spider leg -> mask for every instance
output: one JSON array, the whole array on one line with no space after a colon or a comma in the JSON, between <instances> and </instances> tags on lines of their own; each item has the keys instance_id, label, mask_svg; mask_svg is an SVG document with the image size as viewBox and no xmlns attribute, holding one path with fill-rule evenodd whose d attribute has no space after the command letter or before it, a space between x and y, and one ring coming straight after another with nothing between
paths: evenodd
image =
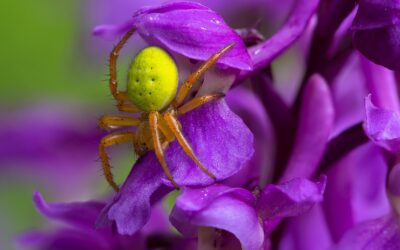
<instances>
[{"instance_id":1,"label":"spider leg","mask_svg":"<svg viewBox=\"0 0 400 250\"><path fill-rule=\"evenodd\" d=\"M158 130L159 118L159 113L155 111L149 113L149 121L153 140L155 153L169 181L173 184L176 189L179 189L179 187L176 182L175 182L169 169L166 163L163 150L160 139L160 135Z\"/></svg>"},{"instance_id":2,"label":"spider leg","mask_svg":"<svg viewBox=\"0 0 400 250\"><path fill-rule=\"evenodd\" d=\"M216 93L218 94L214 94L206 95L194 98L189 101L177 109L177 113L178 115L182 115L203 105L214 100L221 98L225 96L225 94L221 93Z\"/></svg>"},{"instance_id":3,"label":"spider leg","mask_svg":"<svg viewBox=\"0 0 400 250\"><path fill-rule=\"evenodd\" d=\"M124 92L120 92L118 89L117 73L116 66L117 60L119 56L120 51L129 38L132 36L135 31L135 28L133 28L128 31L112 50L109 56L109 71L110 77L109 82L109 86L111 93L119 105L122 105L124 101L126 98L126 93Z\"/></svg>"},{"instance_id":4,"label":"spider leg","mask_svg":"<svg viewBox=\"0 0 400 250\"><path fill-rule=\"evenodd\" d=\"M102 162L102 166L103 172L107 181L112 188L117 192L119 191L119 187L118 186L114 181L108 157L105 149L108 147L125 142L132 141L134 140L134 133L128 132L118 132L120 133L115 133L107 135L108 136L103 137L99 145L99 155Z\"/></svg>"},{"instance_id":5,"label":"spider leg","mask_svg":"<svg viewBox=\"0 0 400 250\"><path fill-rule=\"evenodd\" d=\"M113 116L105 115L100 117L98 124L99 127L104 130L109 131L115 126L117 127L124 126L137 126L140 124L141 120L137 118L126 116Z\"/></svg>"},{"instance_id":6,"label":"spider leg","mask_svg":"<svg viewBox=\"0 0 400 250\"><path fill-rule=\"evenodd\" d=\"M194 72L192 72L182 85L178 93L173 102L173 103L175 107L179 107L181 105L185 98L187 94L197 80L199 80L206 71L216 63L219 58L223 55L231 48L236 44L234 43L230 43L230 44L221 49L220 51L214 54L206 61Z\"/></svg>"},{"instance_id":7,"label":"spider leg","mask_svg":"<svg viewBox=\"0 0 400 250\"><path fill-rule=\"evenodd\" d=\"M193 150L180 129L179 126L178 122L172 113L168 112L164 114L164 118L170 128L174 134L178 141L181 146L185 152L200 168L200 169L213 179L217 179L216 178L200 161L195 154Z\"/></svg>"}]
</instances>

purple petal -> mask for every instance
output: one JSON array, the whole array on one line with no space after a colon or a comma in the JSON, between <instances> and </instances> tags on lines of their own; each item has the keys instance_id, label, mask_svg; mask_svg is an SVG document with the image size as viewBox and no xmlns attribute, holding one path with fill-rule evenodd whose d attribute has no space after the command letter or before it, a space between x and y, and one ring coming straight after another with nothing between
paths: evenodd
<instances>
[{"instance_id":1,"label":"purple petal","mask_svg":"<svg viewBox=\"0 0 400 250\"><path fill-rule=\"evenodd\" d=\"M352 29L354 30L353 39L355 46L362 54L375 63L393 70L400 70L400 64L398 59L400 55L400 42L399 35L400 29L399 25L400 9L400 3L396 1L368 0L359 0L359 8L353 23Z\"/></svg>"},{"instance_id":2,"label":"purple petal","mask_svg":"<svg viewBox=\"0 0 400 250\"><path fill-rule=\"evenodd\" d=\"M359 5L358 12L354 20L352 29L358 30L367 29L372 29L379 28L391 25L397 24L399 12L398 12L400 5L398 1L382 0L360 0Z\"/></svg>"},{"instance_id":3,"label":"purple petal","mask_svg":"<svg viewBox=\"0 0 400 250\"><path fill-rule=\"evenodd\" d=\"M231 111L224 100L220 100L205 105L193 111L186 114L180 118L184 134L187 139L191 144L194 151L202 163L216 176L218 180L223 180L231 176L240 170L248 160L250 160L254 152L253 145L253 136L251 132L240 118ZM178 144L174 141L166 151L167 164L174 173L173 175L178 184L183 185L207 185L212 183L213 181L210 177L200 170L198 166L187 156Z\"/></svg>"},{"instance_id":4,"label":"purple petal","mask_svg":"<svg viewBox=\"0 0 400 250\"><path fill-rule=\"evenodd\" d=\"M39 249L44 250L68 250L72 249L77 250L88 250L93 249L106 250L110 249L108 245L103 243L100 238L91 237L83 232L73 230L69 229L65 229L52 233L29 233L22 236L18 239L17 244L21 246L22 249L29 248Z\"/></svg>"},{"instance_id":5,"label":"purple petal","mask_svg":"<svg viewBox=\"0 0 400 250\"><path fill-rule=\"evenodd\" d=\"M372 220L359 224L352 229L348 231L340 241L338 245L332 249L339 250L359 250L376 249L395 250L400 249L400 230L398 218L396 215L389 215L373 220Z\"/></svg>"},{"instance_id":6,"label":"purple petal","mask_svg":"<svg viewBox=\"0 0 400 250\"><path fill-rule=\"evenodd\" d=\"M312 75L306 86L302 100L300 115L300 120L298 125L296 138L294 148L284 175L281 180L284 182L299 177L303 177L307 178L313 175L324 152L334 123L334 111L332 97L328 86L324 79L318 75Z\"/></svg>"},{"instance_id":7,"label":"purple petal","mask_svg":"<svg viewBox=\"0 0 400 250\"><path fill-rule=\"evenodd\" d=\"M254 207L255 199L251 193L245 189L235 188L231 188L227 186L219 185L214 185L201 189L185 189L182 195L177 198L176 204L171 215L171 219L175 226L184 234L193 233L193 227L212 227L226 230L236 236L241 243L244 249L253 250L258 250L262 246L264 238L263 230Z\"/></svg>"},{"instance_id":8,"label":"purple petal","mask_svg":"<svg viewBox=\"0 0 400 250\"><path fill-rule=\"evenodd\" d=\"M267 65L274 59L282 53L299 38L306 28L308 23L311 18L315 13L319 2L319 0L302 0L296 1L296 5L293 7L293 11L289 14L289 18L281 29L269 39L265 41L265 42L250 48L249 51L251 57L254 65L254 70L258 70L261 69Z\"/></svg>"},{"instance_id":9,"label":"purple petal","mask_svg":"<svg viewBox=\"0 0 400 250\"><path fill-rule=\"evenodd\" d=\"M396 81L394 74L394 72L383 67L375 64L365 58L361 56L361 64L368 88L371 94L371 98L373 103L380 108L394 111L399 112L399 99L397 94Z\"/></svg>"},{"instance_id":10,"label":"purple petal","mask_svg":"<svg viewBox=\"0 0 400 250\"><path fill-rule=\"evenodd\" d=\"M258 210L262 218L267 220L292 216L296 216L306 212L312 208L314 204L322 201L326 182L326 178L324 175L319 181L313 182L303 178L297 178L285 183L276 185L272 184L266 186L263 191L258 202Z\"/></svg>"},{"instance_id":11,"label":"purple petal","mask_svg":"<svg viewBox=\"0 0 400 250\"><path fill-rule=\"evenodd\" d=\"M229 183L230 186L242 186L253 180L259 181L260 177L265 181L270 175L273 164L275 141L271 122L261 102L255 95L244 87L239 86L229 91L226 97L227 103L234 112L239 115L254 134L254 139L255 152L252 158L241 171L237 173L226 181L225 184Z\"/></svg>"},{"instance_id":12,"label":"purple petal","mask_svg":"<svg viewBox=\"0 0 400 250\"><path fill-rule=\"evenodd\" d=\"M391 169L389 177L388 184L389 191L393 194L397 196L400 196L400 164L398 163Z\"/></svg>"},{"instance_id":13,"label":"purple petal","mask_svg":"<svg viewBox=\"0 0 400 250\"><path fill-rule=\"evenodd\" d=\"M134 15L131 23L137 30L141 37L150 44L162 46L172 51L192 59L205 61L213 54L217 52L225 46L234 42L235 46L219 59L217 64L243 70L252 70L252 63L244 43L238 34L226 24L222 18L215 12L200 4L191 2L173 2L154 7L145 7L137 11ZM95 35L112 34L117 34L121 32L125 32L130 27L126 23L118 27L108 26L103 26L95 28Z\"/></svg>"},{"instance_id":14,"label":"purple petal","mask_svg":"<svg viewBox=\"0 0 400 250\"><path fill-rule=\"evenodd\" d=\"M363 99L368 93L365 82L366 80L360 64L360 57L358 53L352 53L341 68L340 72L336 75L331 85L331 89L335 107L335 127L332 136L338 136L340 133L358 123L362 122L364 118L364 113L365 107Z\"/></svg>"},{"instance_id":15,"label":"purple petal","mask_svg":"<svg viewBox=\"0 0 400 250\"><path fill-rule=\"evenodd\" d=\"M328 249L332 245L332 241L329 229L326 224L324 212L319 203L312 208L310 212L294 217L287 219L285 226L284 232L281 240L279 249L292 250L315 250ZM316 243L316 238L318 240Z\"/></svg>"},{"instance_id":16,"label":"purple petal","mask_svg":"<svg viewBox=\"0 0 400 250\"><path fill-rule=\"evenodd\" d=\"M334 241L338 241L342 236L344 232L358 223L367 220L373 219L387 214L389 210L389 205L386 192L387 165L380 149L371 142L370 142L355 149L333 166L331 168L327 174L329 180L325 191L324 206L327 221Z\"/></svg>"},{"instance_id":17,"label":"purple petal","mask_svg":"<svg viewBox=\"0 0 400 250\"><path fill-rule=\"evenodd\" d=\"M364 123L364 129L366 133L374 143L394 153L400 152L400 117L398 113L393 111L388 110L379 108L374 105L371 100L371 94L366 99L365 103L366 109L366 119Z\"/></svg>"},{"instance_id":18,"label":"purple petal","mask_svg":"<svg viewBox=\"0 0 400 250\"><path fill-rule=\"evenodd\" d=\"M224 100L207 104L180 117L183 132L199 159L219 180L223 180L231 176L240 170L253 155L253 136L242 120L229 109ZM120 191L103 212L100 222L108 217L111 220L115 220L120 234L132 234L139 230L147 221L149 217L152 194L161 188L165 189L161 183L171 185L165 176L154 152L149 152L136 163ZM203 172L199 168L184 152L175 140L169 146L165 153L167 163L176 182L181 186L194 185L208 185L213 183L213 179Z\"/></svg>"},{"instance_id":19,"label":"purple petal","mask_svg":"<svg viewBox=\"0 0 400 250\"><path fill-rule=\"evenodd\" d=\"M49 218L63 222L67 224L75 226L80 228L84 228L93 229L96 218L105 205L104 203L98 202L86 202L64 203L46 203L39 192L35 192L33 196L33 200L36 206L40 213Z\"/></svg>"}]
</instances>

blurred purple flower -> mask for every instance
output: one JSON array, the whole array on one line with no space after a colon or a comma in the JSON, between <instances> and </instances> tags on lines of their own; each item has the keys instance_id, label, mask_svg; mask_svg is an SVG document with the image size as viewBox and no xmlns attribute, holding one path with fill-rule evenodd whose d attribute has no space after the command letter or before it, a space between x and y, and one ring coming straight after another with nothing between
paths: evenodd
<instances>
[{"instance_id":1,"label":"blurred purple flower","mask_svg":"<svg viewBox=\"0 0 400 250\"><path fill-rule=\"evenodd\" d=\"M393 70L400 70L400 65L399 61L400 53L400 30L399 26L400 10L400 4L398 1L382 0L360 0L357 14L352 25L354 43L357 49L370 60Z\"/></svg>"},{"instance_id":2,"label":"blurred purple flower","mask_svg":"<svg viewBox=\"0 0 400 250\"><path fill-rule=\"evenodd\" d=\"M143 230L131 236L120 236L112 227L101 229L95 229L94 224L97 216L105 205L105 203L92 201L85 202L65 203L46 203L43 199L40 193L35 193L33 197L34 202L39 212L44 216L53 221L62 223L55 232L36 231L28 232L22 235L17 239L17 243L21 248L28 249L32 248L45 250L56 249L60 250L65 249L87 250L92 249L117 250L130 249L148 249L147 242L149 238L155 239L159 238L160 242L158 247L163 247L167 246L173 249L185 249L186 246L190 246L191 242L183 240L179 237L174 235L169 232L170 225L166 215L161 206L157 206L153 207L150 220L143 229Z\"/></svg>"},{"instance_id":3,"label":"blurred purple flower","mask_svg":"<svg viewBox=\"0 0 400 250\"><path fill-rule=\"evenodd\" d=\"M90 189L90 185L98 175L95 161L97 157L97 151L96 146L101 136L101 132L93 128L95 117L92 122L87 119L80 119L79 114L73 112L71 108L53 103L45 103L3 116L4 121L0 126L0 140L4 143L0 143L0 171L4 175L12 169L23 176L28 176L31 181L36 182L55 192L55 195L76 197L76 193L83 194Z\"/></svg>"}]
</instances>

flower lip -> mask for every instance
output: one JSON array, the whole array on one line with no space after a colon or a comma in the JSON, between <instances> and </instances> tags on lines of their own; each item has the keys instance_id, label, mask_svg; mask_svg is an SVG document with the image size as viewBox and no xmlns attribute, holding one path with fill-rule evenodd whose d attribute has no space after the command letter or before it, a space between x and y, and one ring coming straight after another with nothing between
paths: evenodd
<instances>
[{"instance_id":1,"label":"flower lip","mask_svg":"<svg viewBox=\"0 0 400 250\"><path fill-rule=\"evenodd\" d=\"M212 55L230 43L235 43L234 47L217 61L217 65L224 68L231 68L248 71L252 69L252 62L250 56L244 43L238 34L226 24L222 17L215 12L200 4L189 2L172 2L153 7L145 7L137 11L133 16L130 22L116 26L104 25L96 27L94 31L94 35L105 36L117 36L133 27L135 27L139 35L151 45L156 45L185 56L191 59L205 61Z\"/></svg>"}]
</instances>

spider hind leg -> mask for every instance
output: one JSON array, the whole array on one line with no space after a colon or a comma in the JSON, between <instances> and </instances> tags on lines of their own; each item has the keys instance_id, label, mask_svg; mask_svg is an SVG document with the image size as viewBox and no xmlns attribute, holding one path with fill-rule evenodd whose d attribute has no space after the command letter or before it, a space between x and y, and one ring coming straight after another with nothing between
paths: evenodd
<instances>
[{"instance_id":1,"label":"spider hind leg","mask_svg":"<svg viewBox=\"0 0 400 250\"><path fill-rule=\"evenodd\" d=\"M111 171L111 166L109 162L109 159L106 152L106 148L111 146L125 142L132 141L134 140L134 134L130 132L118 132L120 133L115 133L107 135L108 136L103 137L99 145L99 155L102 162L102 169L105 177L110 186L117 192L119 191L119 187L118 186L115 182L113 178L113 175Z\"/></svg>"}]
</instances>

